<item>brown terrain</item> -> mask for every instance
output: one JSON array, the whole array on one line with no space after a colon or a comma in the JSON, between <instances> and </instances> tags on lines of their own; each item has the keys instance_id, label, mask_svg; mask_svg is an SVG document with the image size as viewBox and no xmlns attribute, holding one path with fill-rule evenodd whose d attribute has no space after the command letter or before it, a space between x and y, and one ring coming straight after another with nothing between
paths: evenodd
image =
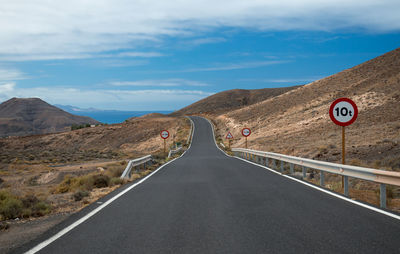
<instances>
[{"instance_id":1,"label":"brown terrain","mask_svg":"<svg viewBox=\"0 0 400 254\"><path fill-rule=\"evenodd\" d=\"M13 98L0 104L0 137L15 136L22 136L26 135L52 133L63 131L67 128L71 128L72 125L91 124L99 124L99 122L89 117L79 116L73 115L49 104L38 98Z\"/></svg>"},{"instance_id":2,"label":"brown terrain","mask_svg":"<svg viewBox=\"0 0 400 254\"><path fill-rule=\"evenodd\" d=\"M359 111L358 119L350 126L346 127L346 148L347 164L387 170L400 171L400 48L379 57L339 73L266 99L248 106L243 106L232 111L226 110L226 102L230 99L222 93L214 95L202 101L203 107L199 107L199 102L185 108L185 112L202 114L212 119L216 126L217 137L220 142L226 142L224 137L230 130L234 137L233 147L244 147L245 141L240 132L243 127L251 127L252 133L248 140L249 148L339 163L341 162L341 127L334 124L329 118L328 111L331 104L336 98L347 97L353 100L357 104ZM352 188L350 192L351 196L378 205L378 189L376 185L352 179L351 184ZM389 207L400 212L400 191L398 187L388 186ZM337 191L342 191L337 177L331 176L328 180L327 186ZM210 110L210 104L215 110ZM218 96L218 103L214 103ZM316 178L311 180L317 182Z\"/></svg>"},{"instance_id":3,"label":"brown terrain","mask_svg":"<svg viewBox=\"0 0 400 254\"><path fill-rule=\"evenodd\" d=\"M152 114L141 117L132 118L120 124L96 126L67 132L19 137L0 138L0 253L22 244L61 221L70 215L114 190L124 183L119 177L126 166L128 160L151 154L155 160L152 166L145 170L142 168L132 175L131 181L144 176L149 173L166 160L163 150L163 142L159 135L160 130L168 129L171 137L166 141L169 148L175 141L185 145L190 129L190 121L182 117L173 117L160 114ZM19 209L14 215L3 211L13 210L14 205Z\"/></svg>"},{"instance_id":4,"label":"brown terrain","mask_svg":"<svg viewBox=\"0 0 400 254\"><path fill-rule=\"evenodd\" d=\"M300 86L292 86L294 87L274 88L268 88L251 90L237 89L230 90L221 92L210 96L192 104L182 109L171 114L172 115L178 115L182 114L186 115L203 113L204 114L210 113L213 114L221 114L261 102L270 98L272 98L287 92L294 89L298 88Z\"/></svg>"}]
</instances>

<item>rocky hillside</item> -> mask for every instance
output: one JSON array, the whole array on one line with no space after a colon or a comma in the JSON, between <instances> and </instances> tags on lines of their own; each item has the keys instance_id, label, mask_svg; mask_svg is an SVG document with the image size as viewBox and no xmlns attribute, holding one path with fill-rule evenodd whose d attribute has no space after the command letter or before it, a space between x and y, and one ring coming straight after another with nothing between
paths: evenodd
<instances>
[{"instance_id":1,"label":"rocky hillside","mask_svg":"<svg viewBox=\"0 0 400 254\"><path fill-rule=\"evenodd\" d=\"M172 115L185 114L187 115L192 114L207 113L216 114L225 113L237 109L251 105L279 95L287 92L294 89L298 88L298 85L293 87L275 88L268 88L251 90L237 89L230 90L221 92L208 97L192 104L176 112L172 113Z\"/></svg>"},{"instance_id":2,"label":"rocky hillside","mask_svg":"<svg viewBox=\"0 0 400 254\"><path fill-rule=\"evenodd\" d=\"M341 134L341 128L332 123L328 115L329 106L336 99L342 97L351 98L358 105L359 113L357 121L346 129L347 136L348 162L354 164L362 164L373 167L400 170L400 48L381 56L339 73L273 97L252 105L231 111L225 114L213 114L219 129L219 134L223 137L229 129L235 136L234 146L244 146L244 140L240 134L240 129L244 126L252 127L252 134L249 138L250 148L258 149L338 162L340 161Z\"/></svg>"},{"instance_id":3,"label":"rocky hillside","mask_svg":"<svg viewBox=\"0 0 400 254\"><path fill-rule=\"evenodd\" d=\"M53 106L38 98L13 98L0 104L0 137L11 136L22 136L36 134L41 134L59 132L64 130L72 125L91 124L98 124L99 122L91 118L87 117L73 115Z\"/></svg>"},{"instance_id":4,"label":"rocky hillside","mask_svg":"<svg viewBox=\"0 0 400 254\"><path fill-rule=\"evenodd\" d=\"M0 172L2 168L9 168L14 163L28 162L31 164L37 164L72 163L102 159L134 158L138 156L158 153L163 147L163 141L159 135L160 131L164 129L169 130L171 137L167 140L167 144L171 145L173 141L186 140L190 126L190 122L186 119L182 117L177 118L160 115L161 116L154 115L134 118L123 123L110 125L99 126L92 128L87 128L59 133L21 137L0 138Z\"/></svg>"}]
</instances>

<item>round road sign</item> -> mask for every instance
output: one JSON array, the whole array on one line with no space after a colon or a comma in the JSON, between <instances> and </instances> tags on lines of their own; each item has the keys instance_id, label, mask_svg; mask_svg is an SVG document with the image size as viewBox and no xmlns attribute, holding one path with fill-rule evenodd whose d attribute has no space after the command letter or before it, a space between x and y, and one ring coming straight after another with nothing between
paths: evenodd
<instances>
[{"instance_id":1,"label":"round road sign","mask_svg":"<svg viewBox=\"0 0 400 254\"><path fill-rule=\"evenodd\" d=\"M247 137L250 136L251 132L252 131L248 128L243 128L241 132L243 136Z\"/></svg>"},{"instance_id":2,"label":"round road sign","mask_svg":"<svg viewBox=\"0 0 400 254\"><path fill-rule=\"evenodd\" d=\"M169 136L169 132L166 130L162 130L160 133L161 138L163 139L167 139Z\"/></svg>"},{"instance_id":3,"label":"round road sign","mask_svg":"<svg viewBox=\"0 0 400 254\"><path fill-rule=\"evenodd\" d=\"M232 136L231 132L228 132L226 136L226 139L233 139L233 134Z\"/></svg>"},{"instance_id":4,"label":"round road sign","mask_svg":"<svg viewBox=\"0 0 400 254\"><path fill-rule=\"evenodd\" d=\"M352 124L356 119L358 115L358 109L355 103L351 100L347 98L339 98L332 103L329 110L329 114L332 121L336 124L342 126L347 126Z\"/></svg>"}]
</instances>

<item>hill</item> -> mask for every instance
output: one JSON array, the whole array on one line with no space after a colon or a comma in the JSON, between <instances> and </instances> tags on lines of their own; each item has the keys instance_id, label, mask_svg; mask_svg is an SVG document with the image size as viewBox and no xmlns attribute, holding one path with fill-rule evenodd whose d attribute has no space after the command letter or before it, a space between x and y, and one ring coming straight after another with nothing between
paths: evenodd
<instances>
[{"instance_id":1,"label":"hill","mask_svg":"<svg viewBox=\"0 0 400 254\"><path fill-rule=\"evenodd\" d=\"M20 136L36 134L41 134L59 132L72 125L91 124L98 124L99 122L91 118L82 116L77 116L66 112L54 106L53 106L38 98L13 98L0 104L0 137L11 136Z\"/></svg>"},{"instance_id":2,"label":"hill","mask_svg":"<svg viewBox=\"0 0 400 254\"><path fill-rule=\"evenodd\" d=\"M254 104L279 95L287 92L294 89L298 88L300 86L293 86L295 87L273 88L268 88L251 90L239 89L235 89L221 92L210 96L192 104L182 109L171 114L171 115L186 114L184 115L204 113L218 114L223 113Z\"/></svg>"},{"instance_id":3,"label":"hill","mask_svg":"<svg viewBox=\"0 0 400 254\"><path fill-rule=\"evenodd\" d=\"M329 106L336 98L347 97L353 100L358 105L359 113L357 121L352 125L346 128L347 135L348 161L353 164L365 164L375 168L379 167L400 170L400 49L397 49L364 63L331 76L311 83L255 104L218 115L215 120L219 129L220 136L224 136L228 130L232 131L236 138L234 146L243 146L244 140L240 138L240 129L244 126L252 127L252 133L249 139L250 148L276 152L337 162L340 162L341 132L339 127L332 123L328 115Z\"/></svg>"}]
</instances>

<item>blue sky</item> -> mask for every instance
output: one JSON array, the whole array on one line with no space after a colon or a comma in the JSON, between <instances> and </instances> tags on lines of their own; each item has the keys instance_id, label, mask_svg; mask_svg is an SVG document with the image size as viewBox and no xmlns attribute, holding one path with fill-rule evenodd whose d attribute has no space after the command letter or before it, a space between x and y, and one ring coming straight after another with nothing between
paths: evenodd
<instances>
[{"instance_id":1,"label":"blue sky","mask_svg":"<svg viewBox=\"0 0 400 254\"><path fill-rule=\"evenodd\" d=\"M349 68L394 49L400 46L400 2L391 0L342 1L292 0L268 1L253 0L243 1L174 1L160 1L90 0L86 1L70 0L67 4L45 1L0 0L0 102L13 97L39 97L53 104L72 105L85 108L128 110L176 110L214 93L234 88L251 89L288 86L308 83Z\"/></svg>"}]
</instances>

